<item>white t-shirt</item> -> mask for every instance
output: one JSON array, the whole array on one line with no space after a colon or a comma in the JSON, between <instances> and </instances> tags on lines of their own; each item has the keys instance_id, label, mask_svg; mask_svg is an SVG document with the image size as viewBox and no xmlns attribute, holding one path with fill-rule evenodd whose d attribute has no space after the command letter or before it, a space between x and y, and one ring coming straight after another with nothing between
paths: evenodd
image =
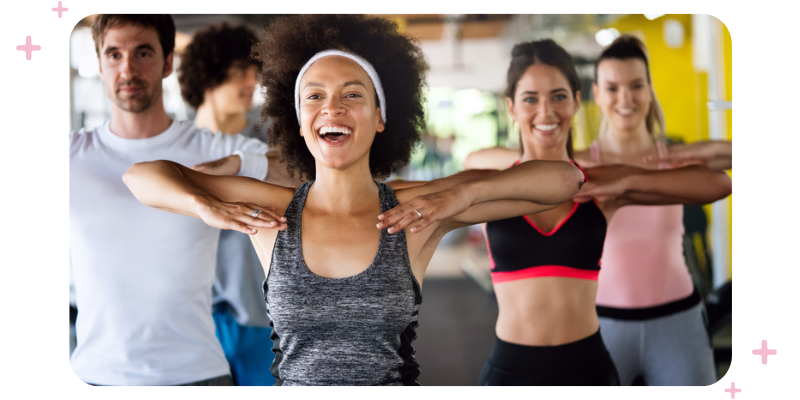
<instances>
[{"instance_id":1,"label":"white t-shirt","mask_svg":"<svg viewBox=\"0 0 800 400\"><path fill-rule=\"evenodd\" d=\"M229 367L215 332L211 311L211 290L214 277L219 230L208 226L200 220L151 208L139 203L122 181L122 175L136 162L164 159L190 166L228 156L237 150L263 155L268 149L263 142L238 135L217 134L198 128L190 121L174 121L166 131L148 139L125 139L111 133L108 122L95 130L73 132L70 136L70 256L79 313L76 325L78 345L71 357L71 365L77 376L85 382L102 385L177 385L229 374ZM262 180L266 174L266 158L255 162L263 168L241 167Z\"/></svg>"}]
</instances>

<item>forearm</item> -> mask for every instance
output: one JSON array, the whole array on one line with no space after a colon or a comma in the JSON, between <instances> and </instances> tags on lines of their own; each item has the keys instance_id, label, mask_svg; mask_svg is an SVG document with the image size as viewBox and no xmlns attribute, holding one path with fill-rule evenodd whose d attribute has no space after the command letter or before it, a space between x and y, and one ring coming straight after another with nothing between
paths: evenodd
<instances>
[{"instance_id":1,"label":"forearm","mask_svg":"<svg viewBox=\"0 0 800 400\"><path fill-rule=\"evenodd\" d=\"M732 190L732 183L727 174L721 171L699 166L686 167L668 170L643 170L638 173L632 173L623 178L625 182L625 192L623 196L626 203L658 205L669 204L707 204L728 196Z\"/></svg>"},{"instance_id":2,"label":"forearm","mask_svg":"<svg viewBox=\"0 0 800 400\"><path fill-rule=\"evenodd\" d=\"M707 165L710 168L720 170L732 169L732 141L714 141L710 142L712 147L714 156Z\"/></svg>"},{"instance_id":3,"label":"forearm","mask_svg":"<svg viewBox=\"0 0 800 400\"><path fill-rule=\"evenodd\" d=\"M701 160L706 167L718 170L732 169L732 142L727 140L708 140L686 144L676 144L669 147L669 152L679 157L685 157L689 159L695 158Z\"/></svg>"},{"instance_id":4,"label":"forearm","mask_svg":"<svg viewBox=\"0 0 800 400\"><path fill-rule=\"evenodd\" d=\"M461 184L464 188L465 195L472 199L473 204L499 200L523 200L546 205L560 204L570 199L578 190L584 178L579 168L569 162L561 161L552 161L537 160L521 163L511 168L488 175L470 179Z\"/></svg>"},{"instance_id":5,"label":"forearm","mask_svg":"<svg viewBox=\"0 0 800 400\"><path fill-rule=\"evenodd\" d=\"M123 180L134 195L142 204L152 207L176 213L197 217L196 208L200 199L210 197L208 193L186 178L184 170L187 169L171 161L160 160L134 164L123 176Z\"/></svg>"},{"instance_id":6,"label":"forearm","mask_svg":"<svg viewBox=\"0 0 800 400\"><path fill-rule=\"evenodd\" d=\"M465 169L505 169L514 164L520 157L520 150L518 150L502 147L493 147L476 151L467 155L462 164Z\"/></svg>"}]
</instances>

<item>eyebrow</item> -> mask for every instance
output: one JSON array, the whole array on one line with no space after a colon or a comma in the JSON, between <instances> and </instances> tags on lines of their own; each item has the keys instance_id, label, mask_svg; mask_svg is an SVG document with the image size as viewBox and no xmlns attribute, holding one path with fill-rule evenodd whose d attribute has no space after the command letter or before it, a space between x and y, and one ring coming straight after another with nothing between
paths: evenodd
<instances>
[{"instance_id":1,"label":"eyebrow","mask_svg":"<svg viewBox=\"0 0 800 400\"><path fill-rule=\"evenodd\" d=\"M353 80L355 81L350 81L346 82L341 86L345 87L355 85L364 87L365 90L367 88L362 82ZM324 87L325 85L321 83L317 82L309 82L302 88L304 89L308 87Z\"/></svg>"},{"instance_id":2,"label":"eyebrow","mask_svg":"<svg viewBox=\"0 0 800 400\"><path fill-rule=\"evenodd\" d=\"M532 94L532 95L536 95L540 94L536 91L524 91L526 92L522 92L521 95ZM562 91L566 92L568 91L564 88L557 88L559 89L555 89L550 92L551 93L561 92Z\"/></svg>"},{"instance_id":3,"label":"eyebrow","mask_svg":"<svg viewBox=\"0 0 800 400\"><path fill-rule=\"evenodd\" d=\"M137 46L134 51L139 50L144 50L142 49L150 50L154 52L155 52L155 49L149 44L143 44L138 46ZM104 54L106 55L115 51L119 50L119 47L115 46L110 46L104 50Z\"/></svg>"},{"instance_id":4,"label":"eyebrow","mask_svg":"<svg viewBox=\"0 0 800 400\"><path fill-rule=\"evenodd\" d=\"M636 78L629 81L628 83L637 83L647 81L645 80L647 79L639 77L641 78ZM607 84L619 84L618 82L608 79L604 79L603 82Z\"/></svg>"}]
</instances>

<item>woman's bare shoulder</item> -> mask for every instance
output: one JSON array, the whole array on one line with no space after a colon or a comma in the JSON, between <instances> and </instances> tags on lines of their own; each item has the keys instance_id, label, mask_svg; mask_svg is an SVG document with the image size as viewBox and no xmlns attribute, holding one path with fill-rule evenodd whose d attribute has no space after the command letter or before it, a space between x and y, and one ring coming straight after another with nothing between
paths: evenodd
<instances>
[{"instance_id":1,"label":"woman's bare shoulder","mask_svg":"<svg viewBox=\"0 0 800 400\"><path fill-rule=\"evenodd\" d=\"M592 167L602 165L601 163L592 159L589 149L585 149L587 150L575 151L573 154L573 159L582 167Z\"/></svg>"}]
</instances>

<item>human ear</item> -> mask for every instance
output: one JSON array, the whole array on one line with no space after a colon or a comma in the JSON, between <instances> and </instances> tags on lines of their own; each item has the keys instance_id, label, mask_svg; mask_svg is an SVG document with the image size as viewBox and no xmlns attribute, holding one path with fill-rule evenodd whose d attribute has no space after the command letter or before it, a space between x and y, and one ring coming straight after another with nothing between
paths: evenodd
<instances>
[{"instance_id":1,"label":"human ear","mask_svg":"<svg viewBox=\"0 0 800 400\"><path fill-rule=\"evenodd\" d=\"M513 104L514 106L513 100L510 98L508 97L506 98L507 102L507 107L509 111L511 117L515 122L516 120L516 116L515 114Z\"/></svg>"},{"instance_id":2,"label":"human ear","mask_svg":"<svg viewBox=\"0 0 800 400\"><path fill-rule=\"evenodd\" d=\"M378 114L378 122L376 130L378 132L383 132L385 129L385 124L381 115L381 111L379 107L377 110Z\"/></svg>"},{"instance_id":3,"label":"human ear","mask_svg":"<svg viewBox=\"0 0 800 400\"><path fill-rule=\"evenodd\" d=\"M575 93L575 108L573 112L573 114L577 113L580 108L581 104L581 92L579 91Z\"/></svg>"},{"instance_id":4,"label":"human ear","mask_svg":"<svg viewBox=\"0 0 800 400\"><path fill-rule=\"evenodd\" d=\"M173 64L174 52L173 52L169 54L165 60L164 71L162 79L167 77L172 73L173 69Z\"/></svg>"}]
</instances>

